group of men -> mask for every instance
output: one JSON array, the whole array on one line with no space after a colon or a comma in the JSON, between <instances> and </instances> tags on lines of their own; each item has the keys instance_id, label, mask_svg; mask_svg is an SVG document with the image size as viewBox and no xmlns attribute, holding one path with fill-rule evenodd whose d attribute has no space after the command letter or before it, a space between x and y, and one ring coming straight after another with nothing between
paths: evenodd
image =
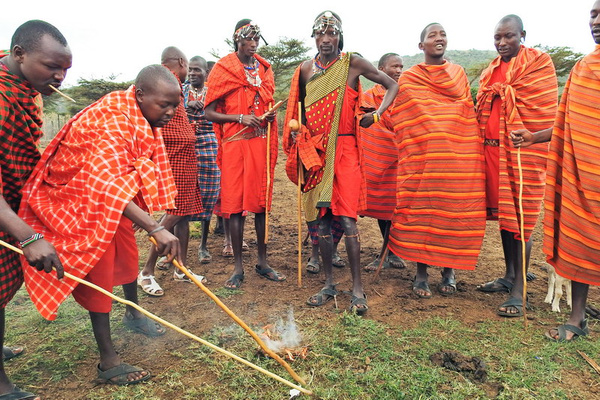
<instances>
[{"instance_id":1,"label":"group of men","mask_svg":"<svg viewBox=\"0 0 600 400\"><path fill-rule=\"evenodd\" d=\"M350 309L362 315L369 309L361 280L360 243L356 221L359 214L377 218L390 253L382 263L418 262L412 291L421 299L433 296L427 280L430 266L442 267L438 293L449 296L456 292L455 269L473 269L482 243L486 218L499 220L507 274L478 288L485 291L509 291L509 299L497 310L501 316L522 316L522 244L529 250L531 232L545 198L544 251L559 274L573 280L573 309L567 323L546 333L551 340L568 341L588 334L585 306L589 284L600 285L598 258L598 165L596 149L600 96L600 47L576 64L568 81L557 113L556 77L548 55L521 45L526 33L517 15L506 16L496 26L494 38L499 55L482 74L475 107L463 68L446 61L447 32L436 22L424 28L419 44L426 61L401 73L401 59L393 53L383 57L378 69L356 53L345 53L341 18L329 10L318 15L311 29L319 54L300 64L293 76L283 132L287 176L301 187L306 220L318 233L318 245L326 278L324 287L306 301L311 306L321 306L334 297L332 224L336 220L343 230L353 282ZM268 265L265 238L265 214L270 208L278 142L273 72L268 62L256 53L262 32L251 20L239 20L232 39L236 50L216 63L204 88L202 79L190 79L191 86L181 88L191 64L177 48L166 48L161 63L143 68L129 90L110 93L73 117L41 155L36 145L42 133L39 94L50 95L61 84L71 63L71 51L63 35L53 25L37 20L20 25L12 38L10 53L0 59L1 196L0 201L0 239L22 249L23 259L9 248L0 248L0 342L4 343L4 309L24 280L33 302L44 318L55 319L59 305L70 293L89 312L100 355L98 378L113 384L134 384L150 378L149 371L123 363L112 344L109 320L111 299L63 277L63 270L112 292L114 285L123 285L125 297L136 303L138 283L159 294L151 275L158 255L184 262L188 219L203 212L197 181L196 137L213 123L221 175L221 214L229 220L235 266L226 288L239 289L244 279L242 249L245 212L254 212L258 251L257 274L279 283L286 278ZM143 271L139 272L134 226L146 231L156 241L156 251ZM155 337L165 330L128 305L123 321L133 329ZM10 382L0 361L0 398L33 399L37 396L23 391ZM594 2L589 23L595 43L600 46L600 2ZM378 84L362 99L360 75ZM151 215L159 209L167 212L159 223ZM518 179L523 178L523 196L518 196ZM183 183L193 172L193 182Z\"/></svg>"}]
</instances>

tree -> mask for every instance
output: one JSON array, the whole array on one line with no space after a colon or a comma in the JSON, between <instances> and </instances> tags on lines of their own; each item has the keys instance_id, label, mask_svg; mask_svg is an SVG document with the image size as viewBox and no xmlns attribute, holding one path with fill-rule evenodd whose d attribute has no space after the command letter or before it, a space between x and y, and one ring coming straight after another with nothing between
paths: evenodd
<instances>
[{"instance_id":1,"label":"tree","mask_svg":"<svg viewBox=\"0 0 600 400\"><path fill-rule=\"evenodd\" d=\"M570 47L562 46L544 46L540 44L532 46L550 55L552 59L558 77L564 77L568 75L577 61L584 57L584 54L573 51Z\"/></svg>"}]
</instances>

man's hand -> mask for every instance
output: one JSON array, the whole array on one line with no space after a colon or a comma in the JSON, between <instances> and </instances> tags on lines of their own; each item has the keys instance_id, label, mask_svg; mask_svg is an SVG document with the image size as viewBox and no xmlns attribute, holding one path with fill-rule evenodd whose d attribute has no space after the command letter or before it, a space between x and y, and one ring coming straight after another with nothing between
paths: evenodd
<instances>
[{"instance_id":1,"label":"man's hand","mask_svg":"<svg viewBox=\"0 0 600 400\"><path fill-rule=\"evenodd\" d=\"M159 255L168 257L167 258L166 262L172 262L176 258L179 263L183 265L179 256L180 254L180 247L179 239L171 233L166 229L162 229L152 234L151 236L156 242Z\"/></svg>"},{"instance_id":2,"label":"man's hand","mask_svg":"<svg viewBox=\"0 0 600 400\"><path fill-rule=\"evenodd\" d=\"M512 141L514 147L527 147L535 143L534 139L534 135L529 131L525 129L521 129L510 132L510 137Z\"/></svg>"},{"instance_id":3,"label":"man's hand","mask_svg":"<svg viewBox=\"0 0 600 400\"><path fill-rule=\"evenodd\" d=\"M204 109L204 104L201 102L197 100L192 100L194 101L189 101L186 108L189 110L196 111L200 111Z\"/></svg>"},{"instance_id":4,"label":"man's hand","mask_svg":"<svg viewBox=\"0 0 600 400\"><path fill-rule=\"evenodd\" d=\"M48 273L52 272L54 266L56 270L56 275L58 279L62 279L64 276L64 269L62 263L61 263L53 245L44 239L40 239L23 248L24 255L29 264L34 267L39 271L44 271Z\"/></svg>"},{"instance_id":5,"label":"man's hand","mask_svg":"<svg viewBox=\"0 0 600 400\"><path fill-rule=\"evenodd\" d=\"M374 118L373 113L367 113L363 115L360 121L360 126L364 128L367 128L371 126L374 122Z\"/></svg>"}]
</instances>

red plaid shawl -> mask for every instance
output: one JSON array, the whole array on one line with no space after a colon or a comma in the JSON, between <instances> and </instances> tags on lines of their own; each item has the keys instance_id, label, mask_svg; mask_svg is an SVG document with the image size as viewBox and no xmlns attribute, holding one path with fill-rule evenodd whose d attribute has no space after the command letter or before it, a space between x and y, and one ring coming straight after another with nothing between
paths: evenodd
<instances>
[{"instance_id":1,"label":"red plaid shawl","mask_svg":"<svg viewBox=\"0 0 600 400\"><path fill-rule=\"evenodd\" d=\"M135 197L152 212L158 210L174 207L175 187L160 132L152 129L143 116L135 100L135 87L131 86L128 90L110 93L73 117L57 135L46 150L24 189L20 213L21 217L37 231L43 234L56 247L67 272L82 278L94 267L112 240L126 206ZM39 272L31 268L25 268L26 286L35 305L46 319L55 319L58 308L78 283L66 279L59 283L53 275Z\"/></svg>"}]
</instances>

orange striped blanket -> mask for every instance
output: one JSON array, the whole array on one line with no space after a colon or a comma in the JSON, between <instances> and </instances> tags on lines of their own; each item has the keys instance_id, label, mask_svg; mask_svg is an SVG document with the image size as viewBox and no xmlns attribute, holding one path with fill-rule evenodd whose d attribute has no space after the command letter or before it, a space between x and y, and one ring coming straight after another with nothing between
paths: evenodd
<instances>
[{"instance_id":1,"label":"orange striped blanket","mask_svg":"<svg viewBox=\"0 0 600 400\"><path fill-rule=\"evenodd\" d=\"M515 238L520 239L519 192L519 174L517 158L517 149L513 147L510 138L510 132L519 129L525 129L534 132L551 127L555 116L557 104L557 80L555 70L550 56L538 50L522 46L517 56L508 63L505 81L495 82L491 79L495 69L500 67L501 57L494 59L481 75L479 91L477 97L477 116L481 133L485 137L486 129L492 108L492 103L495 98L500 100L499 125L499 153L498 220L501 229L515 233ZM546 162L548 143L542 143L521 149L521 158L523 181L523 202L525 238L529 239L539 216L544 191Z\"/></svg>"},{"instance_id":2,"label":"orange striped blanket","mask_svg":"<svg viewBox=\"0 0 600 400\"><path fill-rule=\"evenodd\" d=\"M553 131L548 158L546 190L544 206L545 211L544 224L544 249L548 262L556 268L557 273L565 277L576 281L600 286L600 183L600 87L600 44L595 51L585 57L575 65L566 84L559 107Z\"/></svg>"},{"instance_id":3,"label":"orange striped blanket","mask_svg":"<svg viewBox=\"0 0 600 400\"><path fill-rule=\"evenodd\" d=\"M399 152L396 205L392 221L389 247L392 252L403 258L436 266L474 270L485 231L485 196L484 189L483 144L478 132L473 103L467 78L462 67L446 62L441 65L419 64L404 72L399 80L399 90L398 99L392 111Z\"/></svg>"},{"instance_id":4,"label":"orange striped blanket","mask_svg":"<svg viewBox=\"0 0 600 400\"><path fill-rule=\"evenodd\" d=\"M110 93L73 117L56 136L45 151L23 190L23 197L19 215L38 232L42 233L56 248L66 271L80 278L85 277L103 255L114 236L125 208L134 197L151 212L174 207L174 198L177 194L160 132L151 128L135 101L135 87L131 86L128 90ZM58 307L72 291L77 283L68 279L59 282L54 275L36 271L24 262L25 282L33 302L44 318L55 320Z\"/></svg>"},{"instance_id":5,"label":"orange striped blanket","mask_svg":"<svg viewBox=\"0 0 600 400\"><path fill-rule=\"evenodd\" d=\"M372 125L368 128L361 128L361 140L363 153L362 166L366 182L366 203L363 209L359 210L360 215L383 220L391 220L396 203L396 187L398 156L398 150L395 141L395 135L390 108L381 115L379 122ZM386 92L382 85L378 84L372 88L366 91L361 102L361 109L365 111L372 111L378 109Z\"/></svg>"}]
</instances>

